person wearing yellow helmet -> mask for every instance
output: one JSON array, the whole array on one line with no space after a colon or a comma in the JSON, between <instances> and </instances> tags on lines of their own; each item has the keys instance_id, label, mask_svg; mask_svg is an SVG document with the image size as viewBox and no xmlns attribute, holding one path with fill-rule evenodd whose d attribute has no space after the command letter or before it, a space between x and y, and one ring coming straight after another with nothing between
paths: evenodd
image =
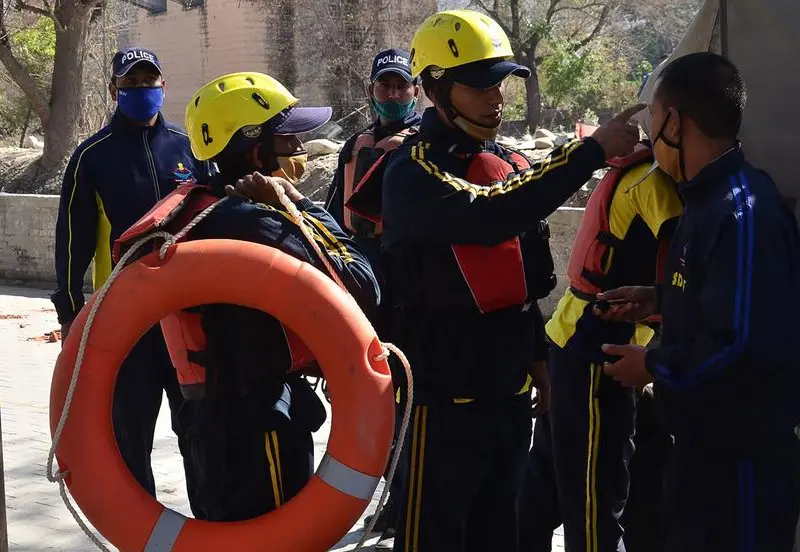
<instances>
[{"instance_id":1,"label":"person wearing yellow helmet","mask_svg":"<svg viewBox=\"0 0 800 552\"><path fill-rule=\"evenodd\" d=\"M196 417L190 429L191 456L198 471L198 518L217 521L247 520L281 506L299 492L313 473L313 433L327 417L322 402L302 375L313 365L313 356L298 337L276 319L263 312L234 305L202 305L161 323L184 393L196 406ZM205 85L192 96L186 110L186 126L192 150L197 159L214 161L220 171L208 181L177 190L187 199L180 202L181 213L170 212L171 220L190 220L210 205L227 196L190 231L185 239L232 239L258 243L279 249L327 273L329 264L363 309L372 308L378 300L379 288L368 261L327 212L303 196L294 186L304 171L306 155L297 134L312 131L329 121L331 108L299 107L297 99L279 82L266 74L246 72L222 76ZM320 258L295 219L300 218L320 248ZM170 196L153 210L173 209L176 199Z\"/></svg>"},{"instance_id":2,"label":"person wearing yellow helmet","mask_svg":"<svg viewBox=\"0 0 800 552\"><path fill-rule=\"evenodd\" d=\"M539 413L547 409L548 391L544 321L536 301L551 292L555 280L545 218L585 183L607 158L632 152L639 132L626 121L642 106L628 109L598 129L593 137L567 142L538 164L494 142L503 115L505 79L513 75L525 79L531 71L514 62L509 40L495 20L470 10L451 10L432 15L418 29L410 45L412 77L419 77L432 106L424 112L419 134L410 137L384 161L378 201L360 203L366 214L383 223L382 243L387 255L387 281L399 320L392 329L392 338L411 353L415 384L414 403L405 460L408 470L394 544L394 550L518 550L518 497L521 490L531 435L531 387L536 387Z\"/></svg>"}]
</instances>

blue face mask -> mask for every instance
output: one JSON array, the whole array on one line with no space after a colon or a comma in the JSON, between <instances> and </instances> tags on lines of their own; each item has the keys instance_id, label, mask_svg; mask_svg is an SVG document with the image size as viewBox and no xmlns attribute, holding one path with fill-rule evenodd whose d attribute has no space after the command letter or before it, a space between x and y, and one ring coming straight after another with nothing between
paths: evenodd
<instances>
[{"instance_id":1,"label":"blue face mask","mask_svg":"<svg viewBox=\"0 0 800 552\"><path fill-rule=\"evenodd\" d=\"M371 101L372 106L378 116L389 121L397 121L404 120L414 109L416 102L416 98L407 103L398 103L393 101L379 102L372 98Z\"/></svg>"},{"instance_id":2,"label":"blue face mask","mask_svg":"<svg viewBox=\"0 0 800 552\"><path fill-rule=\"evenodd\" d=\"M163 87L142 87L118 88L118 105L123 114L135 122L144 122L148 121L159 112L163 103Z\"/></svg>"}]
</instances>

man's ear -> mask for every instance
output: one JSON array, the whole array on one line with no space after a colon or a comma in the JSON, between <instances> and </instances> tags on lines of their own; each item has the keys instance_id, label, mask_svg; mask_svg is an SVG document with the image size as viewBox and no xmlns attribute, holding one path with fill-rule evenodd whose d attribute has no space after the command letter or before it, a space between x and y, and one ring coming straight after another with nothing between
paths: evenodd
<instances>
[{"instance_id":1,"label":"man's ear","mask_svg":"<svg viewBox=\"0 0 800 552\"><path fill-rule=\"evenodd\" d=\"M414 98L417 99L419 98L420 93L420 89L421 87L417 84L415 84L414 87Z\"/></svg>"},{"instance_id":2,"label":"man's ear","mask_svg":"<svg viewBox=\"0 0 800 552\"><path fill-rule=\"evenodd\" d=\"M260 170L264 168L264 164L261 158L261 149L262 145L260 142L255 144L252 148L250 152L250 160L252 164L255 168Z\"/></svg>"},{"instance_id":3,"label":"man's ear","mask_svg":"<svg viewBox=\"0 0 800 552\"><path fill-rule=\"evenodd\" d=\"M164 100L166 97L167 86L167 82L166 80L162 78L162 93Z\"/></svg>"},{"instance_id":4,"label":"man's ear","mask_svg":"<svg viewBox=\"0 0 800 552\"><path fill-rule=\"evenodd\" d=\"M678 110L673 107L669 107L669 120L664 133L668 139L676 143L677 143L681 134L681 127L683 123L682 119Z\"/></svg>"},{"instance_id":5,"label":"man's ear","mask_svg":"<svg viewBox=\"0 0 800 552\"><path fill-rule=\"evenodd\" d=\"M111 97L114 102L117 102L118 96L118 91L113 79L109 82L108 87L108 89Z\"/></svg>"}]
</instances>

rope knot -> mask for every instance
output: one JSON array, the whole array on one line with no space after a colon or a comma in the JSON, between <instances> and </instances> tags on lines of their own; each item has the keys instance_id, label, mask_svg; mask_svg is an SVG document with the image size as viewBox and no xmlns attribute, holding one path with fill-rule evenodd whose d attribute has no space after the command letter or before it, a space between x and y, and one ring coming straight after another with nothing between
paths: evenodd
<instances>
[{"instance_id":1,"label":"rope knot","mask_svg":"<svg viewBox=\"0 0 800 552\"><path fill-rule=\"evenodd\" d=\"M177 242L176 236L172 235L173 234L168 234L165 238L164 242L161 246L159 250L159 256L160 260L164 260L166 254L169 247L173 245Z\"/></svg>"},{"instance_id":2,"label":"rope knot","mask_svg":"<svg viewBox=\"0 0 800 552\"><path fill-rule=\"evenodd\" d=\"M59 483L65 482L66 477L69 473L68 469L63 471L60 470L53 473L47 473L47 478L50 482L54 482Z\"/></svg>"},{"instance_id":3,"label":"rope knot","mask_svg":"<svg viewBox=\"0 0 800 552\"><path fill-rule=\"evenodd\" d=\"M378 354L373 357L373 360L377 362L387 360L391 354L389 350L383 347L382 348L382 352Z\"/></svg>"}]
</instances>

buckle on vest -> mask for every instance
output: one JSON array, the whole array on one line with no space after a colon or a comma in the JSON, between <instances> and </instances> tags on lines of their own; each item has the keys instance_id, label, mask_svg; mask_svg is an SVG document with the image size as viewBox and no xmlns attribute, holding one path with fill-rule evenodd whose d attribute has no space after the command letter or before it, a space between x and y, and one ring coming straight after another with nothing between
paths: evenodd
<instances>
[{"instance_id":1,"label":"buckle on vest","mask_svg":"<svg viewBox=\"0 0 800 552\"><path fill-rule=\"evenodd\" d=\"M537 229L539 237L544 240L549 240L551 236L548 220L539 221Z\"/></svg>"}]
</instances>

